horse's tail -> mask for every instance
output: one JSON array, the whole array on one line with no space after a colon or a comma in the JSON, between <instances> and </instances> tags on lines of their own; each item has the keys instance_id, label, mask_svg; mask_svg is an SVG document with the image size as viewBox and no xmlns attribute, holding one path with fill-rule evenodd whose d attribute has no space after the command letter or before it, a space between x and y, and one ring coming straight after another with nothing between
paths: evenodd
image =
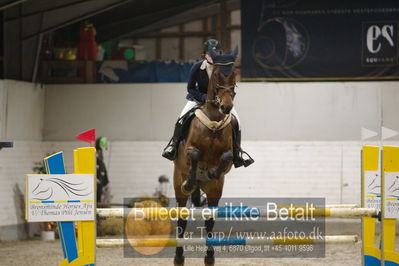
<instances>
[{"instance_id":1,"label":"horse's tail","mask_svg":"<svg viewBox=\"0 0 399 266\"><path fill-rule=\"evenodd\" d=\"M200 188L198 186L197 188L193 193L192 191L191 197L191 201L195 207L202 207L201 196Z\"/></svg>"}]
</instances>

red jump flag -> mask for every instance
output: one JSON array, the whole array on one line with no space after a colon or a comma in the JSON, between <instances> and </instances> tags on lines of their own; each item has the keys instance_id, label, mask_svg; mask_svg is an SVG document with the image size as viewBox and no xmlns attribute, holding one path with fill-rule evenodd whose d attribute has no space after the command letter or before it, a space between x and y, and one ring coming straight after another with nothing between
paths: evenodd
<instances>
[{"instance_id":1,"label":"red jump flag","mask_svg":"<svg viewBox=\"0 0 399 266\"><path fill-rule=\"evenodd\" d=\"M96 133L94 128L87 131L81 133L77 135L76 136L75 138L82 141L87 142L92 146L94 146L96 139Z\"/></svg>"}]
</instances>

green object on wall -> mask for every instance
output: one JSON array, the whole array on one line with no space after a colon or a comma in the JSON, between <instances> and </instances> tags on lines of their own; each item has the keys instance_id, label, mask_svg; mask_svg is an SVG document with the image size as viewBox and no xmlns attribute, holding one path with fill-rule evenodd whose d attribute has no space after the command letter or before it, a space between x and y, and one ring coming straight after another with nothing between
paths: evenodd
<instances>
[{"instance_id":1,"label":"green object on wall","mask_svg":"<svg viewBox=\"0 0 399 266\"><path fill-rule=\"evenodd\" d=\"M134 49L130 48L126 48L124 51L124 58L128 60L130 60L134 59L135 55L135 53Z\"/></svg>"}]
</instances>

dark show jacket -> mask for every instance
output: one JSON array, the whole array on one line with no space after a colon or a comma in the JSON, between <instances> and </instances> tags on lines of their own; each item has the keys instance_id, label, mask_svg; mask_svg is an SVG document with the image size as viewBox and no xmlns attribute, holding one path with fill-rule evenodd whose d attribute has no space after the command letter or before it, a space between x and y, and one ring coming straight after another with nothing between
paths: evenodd
<instances>
[{"instance_id":1,"label":"dark show jacket","mask_svg":"<svg viewBox=\"0 0 399 266\"><path fill-rule=\"evenodd\" d=\"M202 64L205 64L205 60L198 62L194 64L190 71L188 83L187 88L188 93L186 97L187 100L191 100L191 101L195 100L201 103L203 103L206 101L209 78L207 72L206 67L201 67Z\"/></svg>"}]
</instances>

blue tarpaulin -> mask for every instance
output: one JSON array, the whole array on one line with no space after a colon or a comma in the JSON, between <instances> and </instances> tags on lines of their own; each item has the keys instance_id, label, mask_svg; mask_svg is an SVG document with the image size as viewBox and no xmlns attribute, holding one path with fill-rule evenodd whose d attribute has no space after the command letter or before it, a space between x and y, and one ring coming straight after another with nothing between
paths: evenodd
<instances>
[{"instance_id":1,"label":"blue tarpaulin","mask_svg":"<svg viewBox=\"0 0 399 266\"><path fill-rule=\"evenodd\" d=\"M161 82L187 82L188 78L189 72L194 63L183 63L172 61L165 62L163 61L140 62L136 61L104 61L97 63L97 82L106 83L138 83Z\"/></svg>"}]
</instances>

